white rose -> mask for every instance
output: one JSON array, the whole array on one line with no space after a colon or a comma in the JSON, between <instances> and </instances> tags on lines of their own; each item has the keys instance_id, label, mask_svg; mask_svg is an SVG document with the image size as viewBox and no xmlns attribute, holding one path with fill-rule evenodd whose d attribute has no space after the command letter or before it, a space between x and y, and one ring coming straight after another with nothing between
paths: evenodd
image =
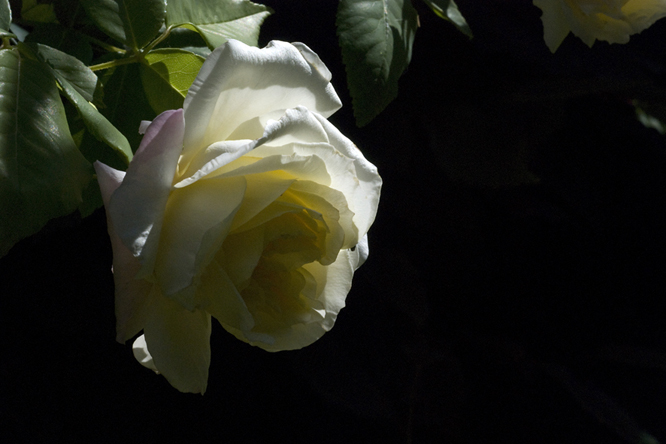
<instances>
[{"instance_id":1,"label":"white rose","mask_svg":"<svg viewBox=\"0 0 666 444\"><path fill-rule=\"evenodd\" d=\"M134 344L135 356L144 365L163 374L174 387L185 392L205 392L210 355L211 315L236 337L269 351L296 349L313 343L332 327L350 289L353 273L368 256L367 232L375 217L382 182L374 165L367 161L357 147L325 119L342 106L330 82L331 74L314 52L304 45L274 41L262 50L231 40L210 54L188 93L183 109L164 112L145 128L144 138L125 174L98 162L95 166L103 196L114 255L113 265L116 290L117 339L122 343L144 330Z\"/></svg>"},{"instance_id":2,"label":"white rose","mask_svg":"<svg viewBox=\"0 0 666 444\"><path fill-rule=\"evenodd\" d=\"M553 54L570 31L590 47L597 40L603 40L612 43L627 43L631 35L641 32L666 15L666 0L533 0L534 4L542 10L542 20L544 28L544 40Z\"/></svg>"}]
</instances>

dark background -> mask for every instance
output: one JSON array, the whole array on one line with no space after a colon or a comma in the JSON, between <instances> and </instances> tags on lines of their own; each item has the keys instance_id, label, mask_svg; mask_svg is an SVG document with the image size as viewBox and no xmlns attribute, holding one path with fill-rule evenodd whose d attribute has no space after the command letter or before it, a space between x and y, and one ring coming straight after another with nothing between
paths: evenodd
<instances>
[{"instance_id":1,"label":"dark background","mask_svg":"<svg viewBox=\"0 0 666 444\"><path fill-rule=\"evenodd\" d=\"M214 325L209 386L205 396L181 394L133 360L130 346L115 343L110 247L103 209L82 220L75 215L54 220L41 232L20 242L0 262L0 441L8 443L132 442L299 442L317 443L640 442L643 431L666 442L666 340L664 290L666 283L666 147L663 136L637 122L631 100L639 99L656 110L664 103L666 19L621 46L597 42L591 50L571 35L553 56L543 42L539 10L528 1L457 1L476 36L471 41L419 4L421 27L417 33L412 62L401 80L399 98L366 128L356 128L335 32L336 1L266 1L276 12L262 27L261 46L273 39L304 42L317 52L333 73L333 82L345 106L330 119L377 165L385 183L378 215L370 234L370 259L355 275L353 287L334 329L306 350L270 354L236 340L218 325Z\"/></svg>"}]
</instances>

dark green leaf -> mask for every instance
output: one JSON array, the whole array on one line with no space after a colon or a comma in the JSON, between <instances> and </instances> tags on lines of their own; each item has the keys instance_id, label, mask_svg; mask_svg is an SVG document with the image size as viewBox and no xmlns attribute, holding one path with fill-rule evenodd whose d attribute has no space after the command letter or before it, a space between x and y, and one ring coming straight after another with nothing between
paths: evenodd
<instances>
[{"instance_id":1,"label":"dark green leaf","mask_svg":"<svg viewBox=\"0 0 666 444\"><path fill-rule=\"evenodd\" d=\"M465 19L460 12L459 9L454 0L424 0L427 5L440 17L454 24L459 30L470 38L474 37Z\"/></svg>"},{"instance_id":2,"label":"dark green leaf","mask_svg":"<svg viewBox=\"0 0 666 444\"><path fill-rule=\"evenodd\" d=\"M27 0L23 0L21 11L21 18L26 21L46 23L56 23L57 21L53 6L52 1Z\"/></svg>"},{"instance_id":3,"label":"dark green leaf","mask_svg":"<svg viewBox=\"0 0 666 444\"><path fill-rule=\"evenodd\" d=\"M15 242L39 230L48 220L74 211L82 200L82 192L91 177L91 166L76 148L69 130L54 78L50 75L50 69L41 62L29 58L14 49L0 51L0 204L3 209L0 218L0 256L5 254Z\"/></svg>"},{"instance_id":4,"label":"dark green leaf","mask_svg":"<svg viewBox=\"0 0 666 444\"><path fill-rule=\"evenodd\" d=\"M259 29L265 18L272 14L272 10L268 7L245 0L231 0L224 2L213 0L190 1L186 0L169 0L167 7L167 26L175 26L184 25L199 32L206 41L210 49L221 45L230 38L238 40L255 47L258 43Z\"/></svg>"},{"instance_id":5,"label":"dark green leaf","mask_svg":"<svg viewBox=\"0 0 666 444\"><path fill-rule=\"evenodd\" d=\"M105 108L99 108L103 115L123 134L127 137L132 151L136 151L142 137L139 133L139 125L142 120L153 120L156 114L150 106L145 94L141 80L139 64L129 64L117 67L104 85L105 94L104 99Z\"/></svg>"},{"instance_id":6,"label":"dark green leaf","mask_svg":"<svg viewBox=\"0 0 666 444\"><path fill-rule=\"evenodd\" d=\"M9 33L9 27L11 23L12 19L11 10L8 0L0 0L0 33Z\"/></svg>"},{"instance_id":7,"label":"dark green leaf","mask_svg":"<svg viewBox=\"0 0 666 444\"><path fill-rule=\"evenodd\" d=\"M166 0L81 0L81 4L92 19L107 35L135 50L142 48L156 37L164 22L166 11Z\"/></svg>"},{"instance_id":8,"label":"dark green leaf","mask_svg":"<svg viewBox=\"0 0 666 444\"><path fill-rule=\"evenodd\" d=\"M37 27L25 38L25 43L41 43L50 46L66 53L78 59L87 64L91 62L93 55L92 48L90 44L78 31L68 28L56 23L48 23Z\"/></svg>"},{"instance_id":9,"label":"dark green leaf","mask_svg":"<svg viewBox=\"0 0 666 444\"><path fill-rule=\"evenodd\" d=\"M85 65L80 60L51 47L41 44L27 44L38 57L49 65L56 72L56 76L59 82L61 78L65 80L87 101L92 101L94 93L97 87L98 79L96 75Z\"/></svg>"},{"instance_id":10,"label":"dark green leaf","mask_svg":"<svg viewBox=\"0 0 666 444\"><path fill-rule=\"evenodd\" d=\"M145 64L141 66L141 73L144 89L149 102L156 113L160 113L166 110L180 108L189 88L196 77L204 61L202 57L181 49L160 49L149 52L145 57Z\"/></svg>"},{"instance_id":11,"label":"dark green leaf","mask_svg":"<svg viewBox=\"0 0 666 444\"><path fill-rule=\"evenodd\" d=\"M94 93L97 81L96 75L78 60L59 51L44 45L30 46L40 59L53 68L52 73L61 86L63 93L67 98L78 110L89 132L96 138L118 152L118 153L127 165L133 156L127 140L90 102Z\"/></svg>"},{"instance_id":12,"label":"dark green leaf","mask_svg":"<svg viewBox=\"0 0 666 444\"><path fill-rule=\"evenodd\" d=\"M204 58L208 56L211 52L202 36L196 31L180 27L178 28L173 28L166 39L162 40L157 47L160 48L180 48L196 54Z\"/></svg>"},{"instance_id":13,"label":"dark green leaf","mask_svg":"<svg viewBox=\"0 0 666 444\"><path fill-rule=\"evenodd\" d=\"M387 106L397 95L399 78L411 59L412 46L418 23L417 14L409 0L340 0L336 24L344 62L346 67L348 83L353 100L354 112L358 126L366 125Z\"/></svg>"},{"instance_id":14,"label":"dark green leaf","mask_svg":"<svg viewBox=\"0 0 666 444\"><path fill-rule=\"evenodd\" d=\"M120 14L119 0L81 0L81 4L89 17L93 20L100 29L110 37L120 42L125 43L125 32L123 24Z\"/></svg>"}]
</instances>

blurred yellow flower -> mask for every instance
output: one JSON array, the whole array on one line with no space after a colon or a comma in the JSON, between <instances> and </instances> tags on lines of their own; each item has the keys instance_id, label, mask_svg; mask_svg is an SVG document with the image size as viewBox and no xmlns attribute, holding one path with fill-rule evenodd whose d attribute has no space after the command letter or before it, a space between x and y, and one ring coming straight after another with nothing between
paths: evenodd
<instances>
[{"instance_id":1,"label":"blurred yellow flower","mask_svg":"<svg viewBox=\"0 0 666 444\"><path fill-rule=\"evenodd\" d=\"M602 40L611 43L627 43L631 35L641 32L666 15L666 0L533 0L534 5L542 9L542 20L544 28L544 40L553 54L570 31L591 48L595 40Z\"/></svg>"}]
</instances>

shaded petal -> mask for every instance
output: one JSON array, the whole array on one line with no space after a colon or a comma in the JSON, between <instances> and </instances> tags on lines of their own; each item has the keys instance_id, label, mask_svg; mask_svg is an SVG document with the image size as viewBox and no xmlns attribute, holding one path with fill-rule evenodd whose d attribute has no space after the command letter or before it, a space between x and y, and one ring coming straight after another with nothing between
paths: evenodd
<instances>
[{"instance_id":1,"label":"shaded petal","mask_svg":"<svg viewBox=\"0 0 666 444\"><path fill-rule=\"evenodd\" d=\"M350 248L358 243L358 232L353 223L353 213L349 210L344 194L332 188L323 186L312 181L297 181L289 189L290 193L284 195L296 198L301 205L308 209L313 210L321 214L329 232L326 237L326 247L325 256L319 261L325 264L333 262L336 258L340 249Z\"/></svg>"},{"instance_id":2,"label":"shaded petal","mask_svg":"<svg viewBox=\"0 0 666 444\"><path fill-rule=\"evenodd\" d=\"M145 308L148 302L152 284L135 278L141 266L138 260L125 246L116 232L112 221L107 210L107 226L113 250L113 266L115 289L116 341L123 343L135 335L142 329L145 318ZM96 171L104 204L107 208L112 194L118 187L125 176L124 172L116 170L96 161L94 165Z\"/></svg>"},{"instance_id":3,"label":"shaded petal","mask_svg":"<svg viewBox=\"0 0 666 444\"><path fill-rule=\"evenodd\" d=\"M210 340L211 326L210 315L200 310L190 312L168 298L162 297L156 297L146 321L144 332L148 355L151 356L155 368L166 377L170 384L182 392L204 393L207 387L208 371L210 363Z\"/></svg>"},{"instance_id":4,"label":"shaded petal","mask_svg":"<svg viewBox=\"0 0 666 444\"><path fill-rule=\"evenodd\" d=\"M632 26L635 33L640 32L652 25L658 20L666 16L666 3L662 0L629 0L622 8L622 10L626 15Z\"/></svg>"},{"instance_id":5,"label":"shaded petal","mask_svg":"<svg viewBox=\"0 0 666 444\"><path fill-rule=\"evenodd\" d=\"M184 126L182 109L161 113L149 126L139 148L128 168L124 181L112 196L108 208L116 230L125 245L133 255L138 257L143 266L141 272L142 276L151 274L154 265L166 203L169 195L182 145Z\"/></svg>"},{"instance_id":6,"label":"shaded petal","mask_svg":"<svg viewBox=\"0 0 666 444\"><path fill-rule=\"evenodd\" d=\"M341 250L335 262L327 266L314 262L303 266L304 270L311 275L318 288L316 298L323 306L325 310L325 317L312 322L304 323L294 323L287 328L271 332L272 342L267 342L253 338L254 332L250 331L245 331L223 324L224 328L239 339L271 352L299 349L311 344L332 328L339 312L345 305L345 299L350 289L354 271L358 264L358 256L349 250Z\"/></svg>"},{"instance_id":7,"label":"shaded petal","mask_svg":"<svg viewBox=\"0 0 666 444\"><path fill-rule=\"evenodd\" d=\"M268 335L250 332L254 325L254 320L247 307L241 295L238 291L225 271L216 260L212 261L202 279L202 284L199 288L201 298L208 303L205 310L219 321L221 325L233 326L244 331L248 331L250 336L255 340L272 343L273 338Z\"/></svg>"},{"instance_id":8,"label":"shaded petal","mask_svg":"<svg viewBox=\"0 0 666 444\"><path fill-rule=\"evenodd\" d=\"M533 3L542 10L542 14L541 18L544 30L544 39L546 44L552 53L554 53L569 33L570 31L566 16L562 10L565 6L561 1L543 0L534 0Z\"/></svg>"},{"instance_id":9,"label":"shaded petal","mask_svg":"<svg viewBox=\"0 0 666 444\"><path fill-rule=\"evenodd\" d=\"M247 186L243 201L238 211L235 216L231 229L232 232L250 220L282 195L296 180L292 178L284 178L270 172L265 173L253 174L245 175Z\"/></svg>"},{"instance_id":10,"label":"shaded petal","mask_svg":"<svg viewBox=\"0 0 666 444\"><path fill-rule=\"evenodd\" d=\"M244 122L279 109L286 109L301 105L328 117L340 107L341 103L330 82L330 74L323 66L316 55L304 45L297 47L285 42L273 41L262 49L251 47L234 40L229 40L226 44L219 47L209 55L189 90L184 103L186 126L185 141L186 150L182 162L186 167L194 154L215 142L226 140Z\"/></svg>"},{"instance_id":11,"label":"shaded petal","mask_svg":"<svg viewBox=\"0 0 666 444\"><path fill-rule=\"evenodd\" d=\"M245 178L240 177L200 181L186 187L175 189L171 194L165 214L158 256L155 268L155 275L164 294L177 300L186 308L195 309L195 295L199 277L221 246L231 226L235 214L242 202L246 186Z\"/></svg>"}]
</instances>

